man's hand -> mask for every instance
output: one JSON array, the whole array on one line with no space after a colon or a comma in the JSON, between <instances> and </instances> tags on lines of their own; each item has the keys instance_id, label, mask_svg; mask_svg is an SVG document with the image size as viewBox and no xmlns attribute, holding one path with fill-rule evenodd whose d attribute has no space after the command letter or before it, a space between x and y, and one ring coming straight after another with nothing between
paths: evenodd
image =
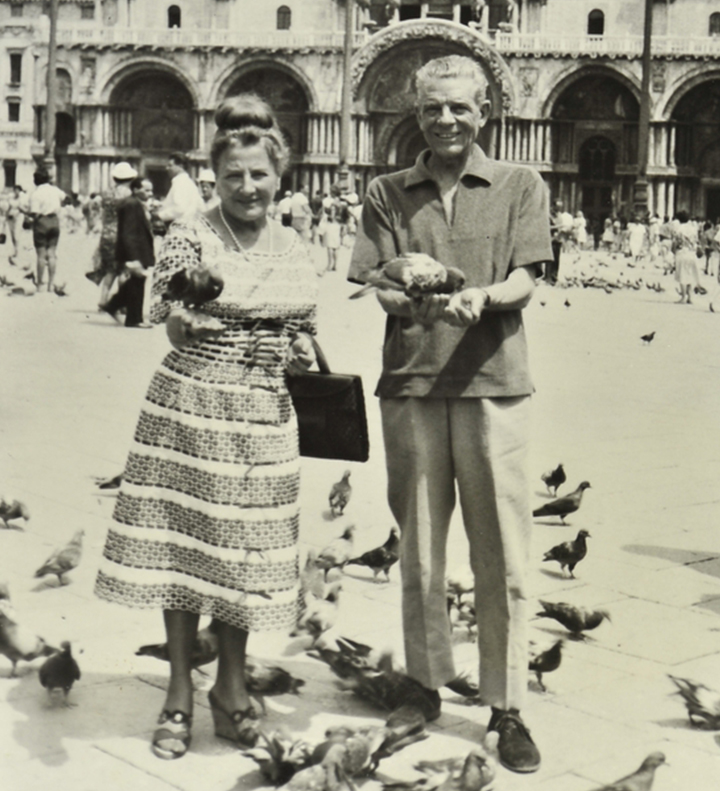
<instances>
[{"instance_id":1,"label":"man's hand","mask_svg":"<svg viewBox=\"0 0 720 791\"><path fill-rule=\"evenodd\" d=\"M482 313L489 299L487 291L481 288L467 288L457 293L451 297L443 315L443 319L452 326L464 328L478 323Z\"/></svg>"},{"instance_id":2,"label":"man's hand","mask_svg":"<svg viewBox=\"0 0 720 791\"><path fill-rule=\"evenodd\" d=\"M286 371L290 376L294 376L304 374L311 366L315 361L316 357L312 342L308 336L304 334L299 334L292 341L288 350L286 366Z\"/></svg>"},{"instance_id":3,"label":"man's hand","mask_svg":"<svg viewBox=\"0 0 720 791\"><path fill-rule=\"evenodd\" d=\"M125 262L125 269L132 275L136 277L145 278L147 277L147 272L145 268L139 260L133 260Z\"/></svg>"},{"instance_id":4,"label":"man's hand","mask_svg":"<svg viewBox=\"0 0 720 791\"><path fill-rule=\"evenodd\" d=\"M426 325L430 325L439 319L444 318L450 299L449 295L434 294L423 297L418 297L410 298L410 314L412 319L416 322Z\"/></svg>"}]
</instances>

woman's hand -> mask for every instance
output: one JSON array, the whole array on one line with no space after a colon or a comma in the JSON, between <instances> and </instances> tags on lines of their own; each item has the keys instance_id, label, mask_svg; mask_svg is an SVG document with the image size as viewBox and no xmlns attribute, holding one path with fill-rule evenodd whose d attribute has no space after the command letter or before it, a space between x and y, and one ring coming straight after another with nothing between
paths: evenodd
<instances>
[{"instance_id":1,"label":"woman's hand","mask_svg":"<svg viewBox=\"0 0 720 791\"><path fill-rule=\"evenodd\" d=\"M316 357L312 342L307 334L298 334L291 343L288 349L286 368L288 375L293 376L305 374L315 361Z\"/></svg>"},{"instance_id":2,"label":"woman's hand","mask_svg":"<svg viewBox=\"0 0 720 791\"><path fill-rule=\"evenodd\" d=\"M166 329L167 335L173 347L179 350L192 343L211 337L217 337L224 332L224 327L218 320L204 313L184 308L176 308L170 312L166 320Z\"/></svg>"}]
</instances>

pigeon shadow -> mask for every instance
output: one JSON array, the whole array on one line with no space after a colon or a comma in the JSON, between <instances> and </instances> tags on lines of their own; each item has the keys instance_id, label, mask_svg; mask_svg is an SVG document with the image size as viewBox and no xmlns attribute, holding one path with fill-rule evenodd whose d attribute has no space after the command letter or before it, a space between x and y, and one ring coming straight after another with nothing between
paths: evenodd
<instances>
[{"instance_id":1,"label":"pigeon shadow","mask_svg":"<svg viewBox=\"0 0 720 791\"><path fill-rule=\"evenodd\" d=\"M40 592L51 589L55 590L64 588L71 584L70 581L62 583L54 577L44 579L29 590L32 592Z\"/></svg>"},{"instance_id":2,"label":"pigeon shadow","mask_svg":"<svg viewBox=\"0 0 720 791\"><path fill-rule=\"evenodd\" d=\"M571 581L575 579L566 575L561 571L545 568L540 567L539 571L546 576L556 579L559 579Z\"/></svg>"},{"instance_id":3,"label":"pigeon shadow","mask_svg":"<svg viewBox=\"0 0 720 791\"><path fill-rule=\"evenodd\" d=\"M326 509L321 513L322 519L326 522L332 522L344 515L343 514L335 515L330 509Z\"/></svg>"},{"instance_id":4,"label":"pigeon shadow","mask_svg":"<svg viewBox=\"0 0 720 791\"><path fill-rule=\"evenodd\" d=\"M537 497L546 499L550 500L555 499L560 495L554 495L550 493L545 490L536 490L534 493Z\"/></svg>"},{"instance_id":5,"label":"pigeon shadow","mask_svg":"<svg viewBox=\"0 0 720 791\"><path fill-rule=\"evenodd\" d=\"M25 528L21 525L12 524L8 522L9 523L4 523L4 526L0 526L0 529L20 531L20 532L24 532Z\"/></svg>"},{"instance_id":6,"label":"pigeon shadow","mask_svg":"<svg viewBox=\"0 0 720 791\"><path fill-rule=\"evenodd\" d=\"M572 527L572 523L564 522L558 519L550 521L537 521L540 519L546 519L546 517L540 517L534 519L534 523L540 526L553 527Z\"/></svg>"}]
</instances>

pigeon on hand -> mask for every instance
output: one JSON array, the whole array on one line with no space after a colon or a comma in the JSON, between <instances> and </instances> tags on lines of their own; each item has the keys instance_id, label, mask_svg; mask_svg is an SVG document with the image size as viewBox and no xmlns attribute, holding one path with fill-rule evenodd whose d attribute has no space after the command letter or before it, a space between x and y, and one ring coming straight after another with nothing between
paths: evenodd
<instances>
[{"instance_id":1,"label":"pigeon on hand","mask_svg":"<svg viewBox=\"0 0 720 791\"><path fill-rule=\"evenodd\" d=\"M544 611L535 614L539 617L552 618L564 626L570 631L573 638L580 639L584 638L583 632L597 628L605 619L611 620L609 612L602 610L590 610L562 602L557 603L538 600Z\"/></svg>"},{"instance_id":2,"label":"pigeon on hand","mask_svg":"<svg viewBox=\"0 0 720 791\"><path fill-rule=\"evenodd\" d=\"M0 653L6 656L12 663L11 678L15 678L18 660L29 662L41 656L49 656L56 653L58 649L48 645L44 640L18 622L16 614L10 602L8 595L3 595L0 599Z\"/></svg>"},{"instance_id":3,"label":"pigeon on hand","mask_svg":"<svg viewBox=\"0 0 720 791\"><path fill-rule=\"evenodd\" d=\"M339 593L342 588L342 582L336 582L330 586L329 591L323 599L318 599L307 603L307 608L298 619L296 627L290 636L297 636L303 633L311 635L315 644L320 635L332 628L337 620L339 604Z\"/></svg>"},{"instance_id":4,"label":"pigeon on hand","mask_svg":"<svg viewBox=\"0 0 720 791\"><path fill-rule=\"evenodd\" d=\"M329 496L329 503L332 516L335 517L343 514L344 510L350 499L352 492L352 487L349 482L351 471L345 471L341 480L332 485Z\"/></svg>"},{"instance_id":5,"label":"pigeon on hand","mask_svg":"<svg viewBox=\"0 0 720 791\"><path fill-rule=\"evenodd\" d=\"M563 574L566 567L568 567L570 577L574 578L574 568L587 555L587 549L586 538L591 536L587 530L582 529L578 533L575 540L562 543L553 547L544 554L543 561L556 561L560 563Z\"/></svg>"},{"instance_id":6,"label":"pigeon on hand","mask_svg":"<svg viewBox=\"0 0 720 791\"><path fill-rule=\"evenodd\" d=\"M535 673L540 687L543 692L547 691L542 679L542 674L557 670L561 663L563 640L558 640L548 649L530 658L528 668Z\"/></svg>"},{"instance_id":7,"label":"pigeon on hand","mask_svg":"<svg viewBox=\"0 0 720 791\"><path fill-rule=\"evenodd\" d=\"M217 659L218 653L217 623L212 621L208 626L198 631L192 645L190 659L192 668L199 671L200 666L211 663ZM150 644L141 646L134 654L138 656L150 656L163 661L170 661L167 642L159 644Z\"/></svg>"},{"instance_id":8,"label":"pigeon on hand","mask_svg":"<svg viewBox=\"0 0 720 791\"><path fill-rule=\"evenodd\" d=\"M39 671L39 679L43 687L47 689L52 699L55 690L63 690L65 705L69 705L67 697L75 681L81 679L81 671L71 652L71 644L67 641L63 641L60 646L61 650L51 656L44 662Z\"/></svg>"},{"instance_id":9,"label":"pigeon on hand","mask_svg":"<svg viewBox=\"0 0 720 791\"><path fill-rule=\"evenodd\" d=\"M545 483L549 493L556 497L559 486L566 482L566 474L562 462L554 469L546 472L541 475L541 480Z\"/></svg>"},{"instance_id":10,"label":"pigeon on hand","mask_svg":"<svg viewBox=\"0 0 720 791\"><path fill-rule=\"evenodd\" d=\"M338 568L342 570L353 556L355 527L351 525L346 528L341 536L335 539L323 549L317 557L316 564L319 568L324 570L326 580L328 571L334 568Z\"/></svg>"},{"instance_id":11,"label":"pigeon on hand","mask_svg":"<svg viewBox=\"0 0 720 791\"><path fill-rule=\"evenodd\" d=\"M644 343L649 344L652 342L656 333L655 331L652 332L641 336L641 339Z\"/></svg>"},{"instance_id":12,"label":"pigeon on hand","mask_svg":"<svg viewBox=\"0 0 720 791\"><path fill-rule=\"evenodd\" d=\"M669 675L683 699L687 709L689 721L692 726L710 730L720 730L720 693L713 690L703 684L694 682L688 679Z\"/></svg>"},{"instance_id":13,"label":"pigeon on hand","mask_svg":"<svg viewBox=\"0 0 720 791\"><path fill-rule=\"evenodd\" d=\"M8 522L21 518L27 522L30 518L30 514L26 505L21 501L14 499L10 502L0 496L0 518L4 523L6 528L10 526Z\"/></svg>"},{"instance_id":14,"label":"pigeon on hand","mask_svg":"<svg viewBox=\"0 0 720 791\"><path fill-rule=\"evenodd\" d=\"M53 574L57 576L60 585L64 585L63 575L76 568L80 561L82 553L82 538L85 531L81 529L76 532L71 540L68 544L61 548L56 549L43 565L36 571L34 576L37 578L43 577L48 574Z\"/></svg>"},{"instance_id":15,"label":"pigeon on hand","mask_svg":"<svg viewBox=\"0 0 720 791\"><path fill-rule=\"evenodd\" d=\"M661 765L665 763L665 755L661 752L653 752L646 757L637 771L608 785L601 787L596 791L651 791L654 779L655 770Z\"/></svg>"},{"instance_id":16,"label":"pigeon on hand","mask_svg":"<svg viewBox=\"0 0 720 791\"><path fill-rule=\"evenodd\" d=\"M369 567L373 572L373 581L377 583L379 573L384 572L387 582L389 582L389 568L396 563L399 559L398 549L399 545L399 532L397 527L392 527L388 538L385 543L381 546L363 553L361 556L348 560L347 565L359 565Z\"/></svg>"},{"instance_id":17,"label":"pigeon on hand","mask_svg":"<svg viewBox=\"0 0 720 791\"><path fill-rule=\"evenodd\" d=\"M581 504L583 492L587 489L591 487L589 482L583 481L574 492L570 494L552 501L533 511L533 517L559 516L564 525L566 516L578 510Z\"/></svg>"},{"instance_id":18,"label":"pigeon on hand","mask_svg":"<svg viewBox=\"0 0 720 791\"><path fill-rule=\"evenodd\" d=\"M177 272L169 279L165 291L162 295L162 300L182 301L186 308L199 308L207 302L215 300L222 292L224 285L223 279L219 271L213 268L198 267L188 271L183 269Z\"/></svg>"},{"instance_id":19,"label":"pigeon on hand","mask_svg":"<svg viewBox=\"0 0 720 791\"><path fill-rule=\"evenodd\" d=\"M361 289L351 294L350 299L357 299L374 290L388 290L403 291L409 297L418 298L433 294L451 294L461 290L465 283L465 275L458 268L446 267L425 253L407 253L386 263L379 268L370 272L367 277L368 283Z\"/></svg>"}]
</instances>

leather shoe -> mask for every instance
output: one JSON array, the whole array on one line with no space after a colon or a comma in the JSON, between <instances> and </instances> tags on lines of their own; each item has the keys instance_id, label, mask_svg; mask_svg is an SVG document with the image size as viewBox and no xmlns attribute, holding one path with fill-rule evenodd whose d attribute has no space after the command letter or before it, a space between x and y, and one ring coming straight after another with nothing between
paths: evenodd
<instances>
[{"instance_id":1,"label":"leather shoe","mask_svg":"<svg viewBox=\"0 0 720 791\"><path fill-rule=\"evenodd\" d=\"M521 717L517 709L501 710L493 707L492 714L487 730L499 732L498 750L500 762L505 768L518 773L528 773L536 771L540 765L540 753Z\"/></svg>"}]
</instances>

